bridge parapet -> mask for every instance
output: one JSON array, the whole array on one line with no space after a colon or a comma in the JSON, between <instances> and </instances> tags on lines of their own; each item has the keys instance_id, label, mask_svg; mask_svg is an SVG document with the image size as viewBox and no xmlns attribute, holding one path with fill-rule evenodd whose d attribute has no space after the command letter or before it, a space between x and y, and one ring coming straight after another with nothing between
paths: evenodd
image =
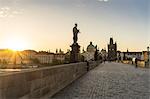
<instances>
[{"instance_id":1,"label":"bridge parapet","mask_svg":"<svg viewBox=\"0 0 150 99\"><path fill-rule=\"evenodd\" d=\"M39 68L33 70L23 71L12 73L0 75L0 99L12 99L17 98L22 99L39 98L47 94L49 94L49 96L51 96L58 92L58 91L62 89L75 80L87 72L87 63L85 62L79 62L81 63L76 63L60 65L55 66L51 67L47 67ZM97 63L96 61L95 63Z\"/></svg>"}]
</instances>

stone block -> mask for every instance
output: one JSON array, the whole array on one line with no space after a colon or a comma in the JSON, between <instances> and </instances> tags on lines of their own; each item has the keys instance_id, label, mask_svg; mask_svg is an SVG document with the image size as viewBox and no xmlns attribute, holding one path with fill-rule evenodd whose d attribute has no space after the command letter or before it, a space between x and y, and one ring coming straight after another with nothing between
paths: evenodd
<instances>
[{"instance_id":1,"label":"stone block","mask_svg":"<svg viewBox=\"0 0 150 99\"><path fill-rule=\"evenodd\" d=\"M39 71L34 71L26 73L26 80L29 81L36 80L37 79L41 79L42 77L42 71L38 70Z\"/></svg>"},{"instance_id":2,"label":"stone block","mask_svg":"<svg viewBox=\"0 0 150 99\"><path fill-rule=\"evenodd\" d=\"M41 95L43 96L49 92L50 90L51 89L47 86L46 86L42 88L41 91Z\"/></svg>"},{"instance_id":3,"label":"stone block","mask_svg":"<svg viewBox=\"0 0 150 99\"><path fill-rule=\"evenodd\" d=\"M3 95L4 94L3 96L7 99L16 99L23 96L27 94L29 94L30 90L29 92L29 88L27 88L27 87L22 85L22 86L9 87L3 90L4 91Z\"/></svg>"},{"instance_id":4,"label":"stone block","mask_svg":"<svg viewBox=\"0 0 150 99\"><path fill-rule=\"evenodd\" d=\"M38 89L42 88L42 79L38 79L31 81L31 85L30 90L31 92L36 90L40 90Z\"/></svg>"},{"instance_id":5,"label":"stone block","mask_svg":"<svg viewBox=\"0 0 150 99\"><path fill-rule=\"evenodd\" d=\"M31 99L35 99L33 98L37 99L41 97L42 95L41 94L41 90L39 90L41 89L30 92L29 98L30 97Z\"/></svg>"}]
</instances>

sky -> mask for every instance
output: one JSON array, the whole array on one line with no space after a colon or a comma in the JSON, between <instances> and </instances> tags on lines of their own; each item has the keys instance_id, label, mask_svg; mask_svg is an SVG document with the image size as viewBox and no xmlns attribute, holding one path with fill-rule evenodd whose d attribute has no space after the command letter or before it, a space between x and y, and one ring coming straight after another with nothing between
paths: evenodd
<instances>
[{"instance_id":1,"label":"sky","mask_svg":"<svg viewBox=\"0 0 150 99\"><path fill-rule=\"evenodd\" d=\"M92 41L94 45L98 45L99 49L106 48L107 50L107 45L109 42L109 38L112 37L117 42L118 50L125 51L128 49L130 51L141 51L146 50L147 46L150 46L150 0L0 0L0 49L6 48L23 49L33 49L38 51L41 50L49 50L55 52L56 48L61 49L65 51L70 48L70 46L73 42L73 36L72 29L75 23L78 23L78 28L81 32L78 36L78 42L81 47L81 51L84 47L86 50L87 45Z\"/></svg>"}]
</instances>

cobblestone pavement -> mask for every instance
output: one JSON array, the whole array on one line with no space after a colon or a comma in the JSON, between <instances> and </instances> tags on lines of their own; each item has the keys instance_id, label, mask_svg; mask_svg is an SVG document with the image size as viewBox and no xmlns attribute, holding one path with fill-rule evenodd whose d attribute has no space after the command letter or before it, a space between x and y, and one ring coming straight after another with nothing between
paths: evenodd
<instances>
[{"instance_id":1,"label":"cobblestone pavement","mask_svg":"<svg viewBox=\"0 0 150 99\"><path fill-rule=\"evenodd\" d=\"M54 99L150 99L150 69L138 68L133 67L135 66L125 64L115 63L104 63L106 64L101 64L97 67L78 79L67 87L62 90L52 97Z\"/></svg>"}]
</instances>

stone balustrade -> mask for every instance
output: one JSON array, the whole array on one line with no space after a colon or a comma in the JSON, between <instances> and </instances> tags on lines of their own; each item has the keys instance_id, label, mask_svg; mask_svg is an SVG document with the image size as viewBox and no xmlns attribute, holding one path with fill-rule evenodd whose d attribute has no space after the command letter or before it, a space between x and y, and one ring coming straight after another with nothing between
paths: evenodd
<instances>
[{"instance_id":1,"label":"stone balustrade","mask_svg":"<svg viewBox=\"0 0 150 99\"><path fill-rule=\"evenodd\" d=\"M56 93L78 78L87 72L87 63L85 62L79 62L81 63L76 63L59 65L51 67L46 67L40 68L24 71L9 73L6 74L6 73L0 75L0 99L24 99L39 98L47 94L50 96L54 95ZM89 65L90 69L92 69L96 66L97 66L99 62L90 62Z\"/></svg>"},{"instance_id":2,"label":"stone balustrade","mask_svg":"<svg viewBox=\"0 0 150 99\"><path fill-rule=\"evenodd\" d=\"M103 61L90 61L89 64L89 70L94 69L97 65L101 63Z\"/></svg>"}]
</instances>

